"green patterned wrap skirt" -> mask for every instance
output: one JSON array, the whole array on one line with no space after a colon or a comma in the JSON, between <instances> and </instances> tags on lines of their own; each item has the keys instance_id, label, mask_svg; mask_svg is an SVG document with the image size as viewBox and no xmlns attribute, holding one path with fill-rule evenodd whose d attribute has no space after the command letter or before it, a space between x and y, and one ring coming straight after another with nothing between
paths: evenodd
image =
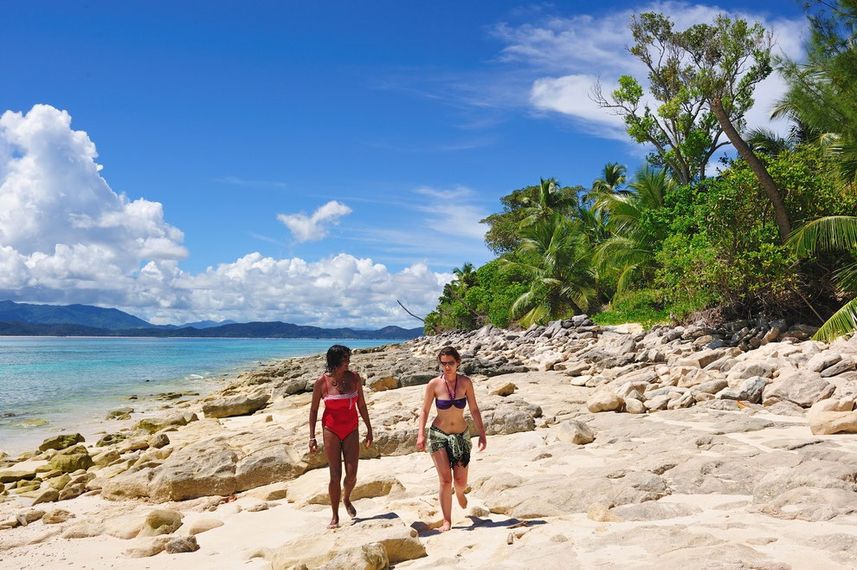
<instances>
[{"instance_id":1,"label":"green patterned wrap skirt","mask_svg":"<svg viewBox=\"0 0 857 570\"><path fill-rule=\"evenodd\" d=\"M429 452L433 453L442 449L446 451L449 461L450 467L460 466L467 467L469 463L472 446L469 430L458 434L448 434L436 427L433 426L428 429L427 438L429 442Z\"/></svg>"}]
</instances>

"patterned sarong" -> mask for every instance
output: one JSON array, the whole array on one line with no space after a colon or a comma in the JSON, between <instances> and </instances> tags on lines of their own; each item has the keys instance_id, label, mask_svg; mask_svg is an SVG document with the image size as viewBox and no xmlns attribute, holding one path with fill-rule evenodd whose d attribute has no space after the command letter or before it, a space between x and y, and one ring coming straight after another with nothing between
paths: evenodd
<instances>
[{"instance_id":1,"label":"patterned sarong","mask_svg":"<svg viewBox=\"0 0 857 570\"><path fill-rule=\"evenodd\" d=\"M428 430L429 449L431 454L444 448L448 456L450 467L460 465L463 467L468 467L472 445L469 430L458 434L448 434L436 427L432 426Z\"/></svg>"}]
</instances>

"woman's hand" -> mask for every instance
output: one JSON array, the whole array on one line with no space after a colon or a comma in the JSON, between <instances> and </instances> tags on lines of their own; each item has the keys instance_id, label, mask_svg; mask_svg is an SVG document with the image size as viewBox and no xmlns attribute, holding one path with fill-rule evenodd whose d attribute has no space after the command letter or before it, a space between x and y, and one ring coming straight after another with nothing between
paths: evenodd
<instances>
[{"instance_id":1,"label":"woman's hand","mask_svg":"<svg viewBox=\"0 0 857 570\"><path fill-rule=\"evenodd\" d=\"M309 453L312 454L316 453L318 450L318 446L317 441L314 437L309 440Z\"/></svg>"},{"instance_id":2,"label":"woman's hand","mask_svg":"<svg viewBox=\"0 0 857 570\"><path fill-rule=\"evenodd\" d=\"M480 452L485 450L487 443L486 436L484 433L479 436L478 443L478 448Z\"/></svg>"},{"instance_id":3,"label":"woman's hand","mask_svg":"<svg viewBox=\"0 0 857 570\"><path fill-rule=\"evenodd\" d=\"M417 437L416 447L418 451L425 451L426 446L425 445L425 436L421 434Z\"/></svg>"},{"instance_id":4,"label":"woman's hand","mask_svg":"<svg viewBox=\"0 0 857 570\"><path fill-rule=\"evenodd\" d=\"M368 427L366 436L364 440L364 447L369 448L372 444L374 440L373 436L373 432L371 428L369 428Z\"/></svg>"}]
</instances>

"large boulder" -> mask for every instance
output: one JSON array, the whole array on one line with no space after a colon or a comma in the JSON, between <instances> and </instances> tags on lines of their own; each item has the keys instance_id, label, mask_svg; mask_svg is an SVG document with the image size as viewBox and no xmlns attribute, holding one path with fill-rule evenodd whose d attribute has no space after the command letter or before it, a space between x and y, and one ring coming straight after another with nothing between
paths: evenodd
<instances>
[{"instance_id":1,"label":"large boulder","mask_svg":"<svg viewBox=\"0 0 857 570\"><path fill-rule=\"evenodd\" d=\"M239 490L236 478L236 466L239 457L227 444L225 438L219 437L187 446L173 453L157 470L149 485L148 495L153 499L160 501L175 501L213 495L228 496Z\"/></svg>"},{"instance_id":2,"label":"large boulder","mask_svg":"<svg viewBox=\"0 0 857 570\"><path fill-rule=\"evenodd\" d=\"M835 386L822 379L818 373L802 371L791 371L782 373L774 382L764 387L763 399L766 404L778 401L790 401L802 407L807 408L819 401L830 397L835 390Z\"/></svg>"},{"instance_id":3,"label":"large boulder","mask_svg":"<svg viewBox=\"0 0 857 570\"><path fill-rule=\"evenodd\" d=\"M272 446L268 446L253 450L250 454L242 458L235 467L236 486L237 490L241 491L258 487L279 481L294 479L305 471L307 466L293 449L284 444Z\"/></svg>"},{"instance_id":4,"label":"large boulder","mask_svg":"<svg viewBox=\"0 0 857 570\"><path fill-rule=\"evenodd\" d=\"M64 449L53 456L49 461L49 466L53 469L66 473L71 473L80 469L89 469L94 463L87 450L82 444L75 447Z\"/></svg>"},{"instance_id":5,"label":"large boulder","mask_svg":"<svg viewBox=\"0 0 857 570\"><path fill-rule=\"evenodd\" d=\"M542 416L541 408L519 399L510 398L502 398L493 408L489 408L482 412L483 422L485 427L486 435L492 435L509 434L535 430L535 419ZM476 434L475 428L471 424L470 429L472 435Z\"/></svg>"},{"instance_id":6,"label":"large boulder","mask_svg":"<svg viewBox=\"0 0 857 570\"><path fill-rule=\"evenodd\" d=\"M217 399L203 404L203 411L206 417L211 418L220 418L247 415L251 414L263 408L267 403L270 395L262 393L256 394L241 394Z\"/></svg>"}]
</instances>

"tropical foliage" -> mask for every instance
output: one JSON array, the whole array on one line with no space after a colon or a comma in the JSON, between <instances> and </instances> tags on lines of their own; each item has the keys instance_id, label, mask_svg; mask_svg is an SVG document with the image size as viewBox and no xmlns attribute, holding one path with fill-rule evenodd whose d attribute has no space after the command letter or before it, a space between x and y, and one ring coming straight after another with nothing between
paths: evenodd
<instances>
[{"instance_id":1,"label":"tropical foliage","mask_svg":"<svg viewBox=\"0 0 857 570\"><path fill-rule=\"evenodd\" d=\"M606 95L599 90L594 95L603 108L623 116L630 138L653 149L645 163L631 177L623 164L609 161L589 186L566 186L550 177L501 197L502 210L482 220L487 226L485 241L498 257L478 269L468 264L454 270L436 309L425 319L428 332L493 325L526 327L588 311L600 323L636 321L646 324L683 319L697 311L712 309L724 317L780 317L820 325L816 338L827 340L857 329L857 63L857 0L810 3L807 15L811 32L807 62L772 61L770 36L759 24L723 17L681 30L664 14L646 13L635 16L630 23L634 44L630 50L647 68L648 95L636 78L620 77L618 89ZM745 114L752 104L754 87L770 73L775 64L789 81L789 91L774 112L792 122L786 136L762 129L746 130ZM716 155L729 142L738 156Z\"/></svg>"}]
</instances>

